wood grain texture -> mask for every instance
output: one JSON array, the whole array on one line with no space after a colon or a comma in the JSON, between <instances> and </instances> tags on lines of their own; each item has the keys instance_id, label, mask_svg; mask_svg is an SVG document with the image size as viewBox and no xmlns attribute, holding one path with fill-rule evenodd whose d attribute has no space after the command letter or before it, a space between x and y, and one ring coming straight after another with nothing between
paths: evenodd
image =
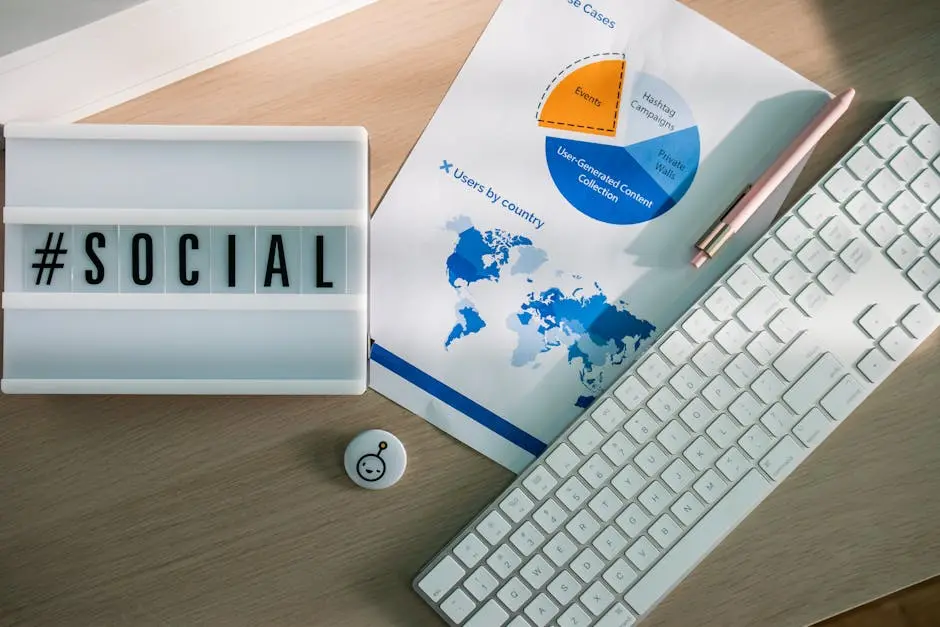
<instances>
[{"instance_id":1,"label":"wood grain texture","mask_svg":"<svg viewBox=\"0 0 940 627\"><path fill-rule=\"evenodd\" d=\"M357 398L89 397L0 397L0 625L56 626L157 625L295 626L440 625L435 615L411 592L410 581L421 565L512 480L511 474L371 391ZM940 573L940 333L929 339L813 456L659 607L647 625L798 626L816 622ZM381 0L376 4L93 117L87 122L211 124L358 124L371 131L372 205L379 199L436 108L497 4L495 0ZM816 152L792 194L795 198L899 98L911 94L936 116L940 115L940 14L935 0L777 0L691 0L688 4L834 93L851 84L860 92L854 107ZM406 477L392 490L373 493L354 488L341 470L342 449L355 432L372 427L387 428L401 437L411 456Z\"/></svg>"}]
</instances>

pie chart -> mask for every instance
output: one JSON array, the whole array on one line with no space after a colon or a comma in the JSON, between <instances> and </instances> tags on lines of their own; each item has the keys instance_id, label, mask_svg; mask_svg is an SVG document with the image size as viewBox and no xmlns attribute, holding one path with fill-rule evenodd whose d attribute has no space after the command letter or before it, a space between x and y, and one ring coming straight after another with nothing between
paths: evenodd
<instances>
[{"instance_id":1,"label":"pie chart","mask_svg":"<svg viewBox=\"0 0 940 627\"><path fill-rule=\"evenodd\" d=\"M546 131L545 153L548 170L557 189L574 208L593 219L614 225L631 225L647 222L667 212L677 204L692 185L700 162L700 135L691 111L680 95L664 81L648 72L630 71L625 55L601 53L573 62L557 75L546 88L538 107L537 124Z\"/></svg>"}]
</instances>

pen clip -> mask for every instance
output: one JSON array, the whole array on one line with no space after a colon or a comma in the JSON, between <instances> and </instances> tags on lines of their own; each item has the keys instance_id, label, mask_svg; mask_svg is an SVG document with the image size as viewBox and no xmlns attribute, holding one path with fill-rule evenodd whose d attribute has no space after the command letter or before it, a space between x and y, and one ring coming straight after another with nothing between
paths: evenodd
<instances>
[{"instance_id":1,"label":"pen clip","mask_svg":"<svg viewBox=\"0 0 940 627\"><path fill-rule=\"evenodd\" d=\"M732 202L727 207L705 235L696 243L696 248L706 254L710 257L714 255L717 251L730 237L732 233L730 226L724 221L731 212L751 189L754 184L748 184Z\"/></svg>"}]
</instances>

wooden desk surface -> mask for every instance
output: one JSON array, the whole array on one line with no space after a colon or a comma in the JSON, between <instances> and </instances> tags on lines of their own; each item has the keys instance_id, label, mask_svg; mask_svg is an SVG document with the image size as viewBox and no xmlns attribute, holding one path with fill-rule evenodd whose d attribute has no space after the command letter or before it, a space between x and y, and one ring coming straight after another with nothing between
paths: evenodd
<instances>
[{"instance_id":1,"label":"wooden desk surface","mask_svg":"<svg viewBox=\"0 0 940 627\"><path fill-rule=\"evenodd\" d=\"M0 398L0 625L96 626L115 625L337 626L441 624L410 590L410 580L420 566L511 480L511 474L371 391L358 398L204 398L92 397ZM940 572L940 333L927 341L784 486L756 512L657 610L649 625L800 625L812 623ZM382 0L367 8L94 117L94 122L218 124L362 124L371 131L373 201L378 199L413 145L496 6L496 0ZM860 94L851 111L818 150L793 193L798 195L899 98L910 94L940 117L940 15L935 0L777 0L694 0L688 4L832 91L855 85ZM368 427L384 427L401 436L410 454L409 472L396 488L374 494L353 487L342 472L341 452L352 435Z\"/></svg>"}]
</instances>

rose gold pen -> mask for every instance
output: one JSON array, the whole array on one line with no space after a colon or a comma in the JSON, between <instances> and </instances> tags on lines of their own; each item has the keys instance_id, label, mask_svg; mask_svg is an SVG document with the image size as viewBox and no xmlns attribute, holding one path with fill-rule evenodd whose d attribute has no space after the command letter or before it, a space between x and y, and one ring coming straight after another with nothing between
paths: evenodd
<instances>
[{"instance_id":1,"label":"rose gold pen","mask_svg":"<svg viewBox=\"0 0 940 627\"><path fill-rule=\"evenodd\" d=\"M746 188L725 213L699 241L696 245L697 252L692 260L694 266L699 269L706 261L715 256L717 252L746 222L763 203L842 116L847 110L855 95L855 90L850 88L828 102L825 106L756 182Z\"/></svg>"}]
</instances>

